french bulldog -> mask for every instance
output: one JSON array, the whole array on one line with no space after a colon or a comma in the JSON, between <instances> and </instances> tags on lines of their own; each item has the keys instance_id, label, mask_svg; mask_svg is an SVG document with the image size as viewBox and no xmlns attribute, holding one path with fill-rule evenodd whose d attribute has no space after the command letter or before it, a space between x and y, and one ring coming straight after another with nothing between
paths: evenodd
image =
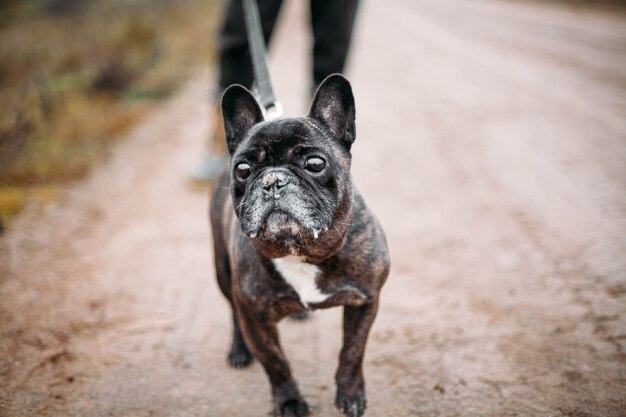
<instances>
[{"instance_id":1,"label":"french bulldog","mask_svg":"<svg viewBox=\"0 0 626 417\"><path fill-rule=\"evenodd\" d=\"M266 121L258 103L248 90L238 85L230 86L223 94L221 101L227 147L231 157L230 165L218 181L211 200L210 214L213 236L216 273L220 289L231 304L234 330L228 361L233 368L245 367L255 358L262 364L271 384L274 416L306 416L310 408L301 395L279 342L277 323L286 316L315 309L343 306L343 345L336 374L336 406L348 417L363 416L366 406L365 386L362 367L366 341L378 309L380 292L389 272L390 262L385 235L380 225L353 184L351 176L351 148L355 140L355 105L351 85L342 75L334 74L325 79L316 90L308 116Z\"/></svg>"}]
</instances>

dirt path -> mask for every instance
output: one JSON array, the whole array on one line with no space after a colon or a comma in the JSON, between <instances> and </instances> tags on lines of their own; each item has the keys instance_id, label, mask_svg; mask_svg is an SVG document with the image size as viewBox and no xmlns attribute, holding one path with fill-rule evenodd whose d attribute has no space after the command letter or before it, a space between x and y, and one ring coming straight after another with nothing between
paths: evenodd
<instances>
[{"instance_id":1,"label":"dirt path","mask_svg":"<svg viewBox=\"0 0 626 417\"><path fill-rule=\"evenodd\" d=\"M393 267L365 360L370 416L622 416L626 414L626 20L623 15L499 1L365 2L350 73L357 99L358 137L354 150L354 178L386 228L391 247ZM258 364L244 371L229 370L224 359L231 332L227 307L214 282L207 218L207 194L185 183L207 131L207 80L195 81L119 147L88 180L68 188L59 204L26 209L0 241L0 416L266 416L270 406L267 380ZM281 326L282 338L300 385L316 416L340 416L333 408L333 377L340 340L339 309L319 312L309 323L284 322ZM306 93L306 19L299 3L290 1L272 59L279 94L291 115L303 111Z\"/></svg>"}]
</instances>

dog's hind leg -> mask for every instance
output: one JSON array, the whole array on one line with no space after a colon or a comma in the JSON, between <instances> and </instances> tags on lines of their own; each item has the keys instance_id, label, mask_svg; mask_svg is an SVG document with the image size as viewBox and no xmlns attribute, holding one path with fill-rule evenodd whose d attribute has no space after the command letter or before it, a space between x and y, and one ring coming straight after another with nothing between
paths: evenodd
<instances>
[{"instance_id":1,"label":"dog's hind leg","mask_svg":"<svg viewBox=\"0 0 626 417\"><path fill-rule=\"evenodd\" d=\"M234 368L242 368L252 363L253 357L244 340L241 331L236 310L232 304L231 273L228 255L223 244L219 244L214 240L214 245L215 267L218 283L221 290L224 295L229 301L231 305L233 328L232 344L228 356L228 363Z\"/></svg>"},{"instance_id":2,"label":"dog's hind leg","mask_svg":"<svg viewBox=\"0 0 626 417\"><path fill-rule=\"evenodd\" d=\"M231 306L233 327L233 337L231 347L228 356L228 363L235 368L240 368L248 365L252 362L253 357L244 340L241 331L236 310L234 307L232 299L232 276L229 256L225 239L225 230L219 214L224 209L223 205L231 198L223 188L218 188L215 193L211 202L210 220L212 228L215 270L218 283L221 291L228 300Z\"/></svg>"},{"instance_id":3,"label":"dog's hind leg","mask_svg":"<svg viewBox=\"0 0 626 417\"><path fill-rule=\"evenodd\" d=\"M253 357L246 344L243 338L237 316L235 311L233 308L233 338L232 343L228 357L229 364L234 368L240 368L248 366L253 361Z\"/></svg>"}]
</instances>

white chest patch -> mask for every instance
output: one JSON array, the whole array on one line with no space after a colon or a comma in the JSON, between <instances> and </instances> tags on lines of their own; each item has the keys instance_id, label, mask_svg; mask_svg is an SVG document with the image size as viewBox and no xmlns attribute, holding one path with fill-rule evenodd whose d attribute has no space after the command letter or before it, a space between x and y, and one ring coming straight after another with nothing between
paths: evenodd
<instances>
[{"instance_id":1,"label":"white chest patch","mask_svg":"<svg viewBox=\"0 0 626 417\"><path fill-rule=\"evenodd\" d=\"M317 286L316 282L316 278L320 271L318 267L314 265L306 263L302 257L294 256L288 256L272 260L277 270L288 284L291 285L298 294L303 305L306 307L311 303L317 303L322 302L330 296L321 292Z\"/></svg>"}]
</instances>

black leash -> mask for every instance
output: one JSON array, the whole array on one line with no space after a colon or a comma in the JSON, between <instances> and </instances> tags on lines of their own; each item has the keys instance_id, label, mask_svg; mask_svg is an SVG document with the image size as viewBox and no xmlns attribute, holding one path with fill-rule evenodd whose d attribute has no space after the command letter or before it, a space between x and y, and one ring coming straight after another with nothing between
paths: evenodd
<instances>
[{"instance_id":1,"label":"black leash","mask_svg":"<svg viewBox=\"0 0 626 417\"><path fill-rule=\"evenodd\" d=\"M249 48L251 56L256 87L261 103L265 110L268 119L273 119L281 117L283 112L281 104L276 98L273 89L269 72L268 64L267 49L265 43L256 0L242 0Z\"/></svg>"}]
</instances>

